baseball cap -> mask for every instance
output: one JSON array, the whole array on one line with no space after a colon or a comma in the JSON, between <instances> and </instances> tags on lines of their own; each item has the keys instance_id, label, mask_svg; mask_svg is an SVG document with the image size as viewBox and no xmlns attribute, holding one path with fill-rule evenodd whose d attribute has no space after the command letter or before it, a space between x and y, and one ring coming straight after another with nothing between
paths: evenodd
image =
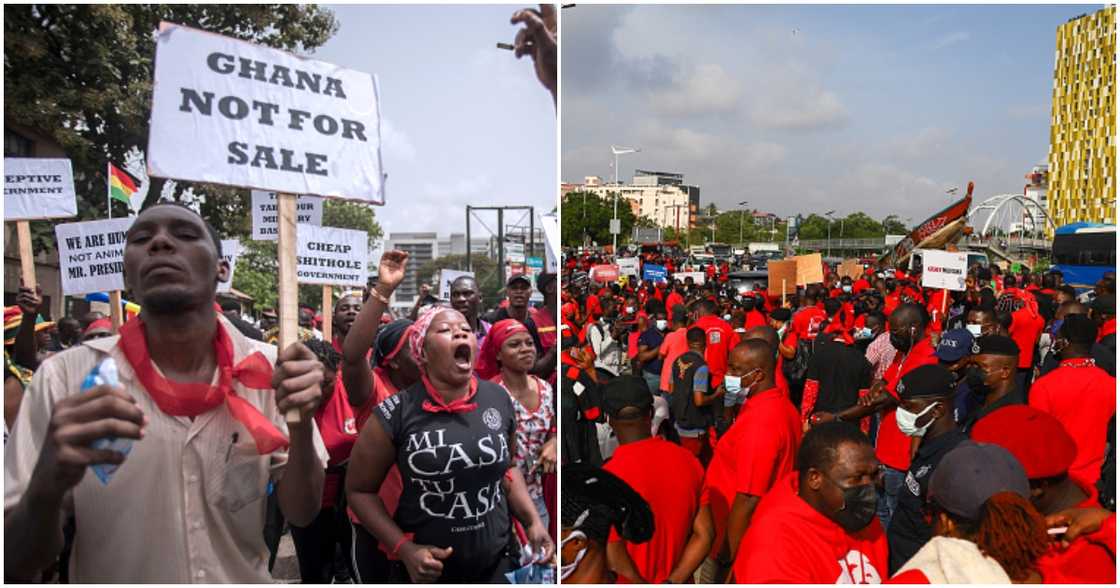
<instances>
[{"instance_id":1,"label":"baseball cap","mask_svg":"<svg viewBox=\"0 0 1120 588\"><path fill-rule=\"evenodd\" d=\"M609 416L616 417L625 409L632 407L638 409L639 414L646 414L653 405L653 397L645 380L641 377L625 375L611 379L603 388L604 405Z\"/></svg>"},{"instance_id":2,"label":"baseball cap","mask_svg":"<svg viewBox=\"0 0 1120 588\"><path fill-rule=\"evenodd\" d=\"M928 497L950 513L974 521L978 519L983 505L992 495L1009 490L1029 500L1029 482L1023 467L1007 449L993 444L964 441L944 456L931 477L928 488Z\"/></svg>"},{"instance_id":3,"label":"baseball cap","mask_svg":"<svg viewBox=\"0 0 1120 588\"><path fill-rule=\"evenodd\" d=\"M1052 415L1027 405L1011 405L995 411L977 422L971 432L971 437L978 442L996 444L1008 450L1020 463L1029 479L1049 478L1067 473L1076 456L1076 445L1062 424Z\"/></svg>"},{"instance_id":4,"label":"baseball cap","mask_svg":"<svg viewBox=\"0 0 1120 588\"><path fill-rule=\"evenodd\" d=\"M954 363L971 354L971 350L974 339L971 333L966 329L954 329L945 332L942 336L935 353L939 360L950 363Z\"/></svg>"},{"instance_id":5,"label":"baseball cap","mask_svg":"<svg viewBox=\"0 0 1120 588\"><path fill-rule=\"evenodd\" d=\"M982 336L974 340L971 350L974 355L987 355L1010 356L1019 357L1019 347L1011 338L999 335Z\"/></svg>"},{"instance_id":6,"label":"baseball cap","mask_svg":"<svg viewBox=\"0 0 1120 588\"><path fill-rule=\"evenodd\" d=\"M789 308L778 308L773 310L770 314L770 318L771 318L777 321L787 321L791 319L792 313Z\"/></svg>"},{"instance_id":7,"label":"baseball cap","mask_svg":"<svg viewBox=\"0 0 1120 588\"><path fill-rule=\"evenodd\" d=\"M539 291L544 295L549 284L555 281L557 277L555 273L543 273L538 276L537 281L537 287Z\"/></svg>"},{"instance_id":8,"label":"baseball cap","mask_svg":"<svg viewBox=\"0 0 1120 588\"><path fill-rule=\"evenodd\" d=\"M928 397L933 396L942 397L952 394L956 386L955 378L951 372L944 366L933 364L918 367L910 371L901 378L896 388L900 399L904 400L919 397Z\"/></svg>"},{"instance_id":9,"label":"baseball cap","mask_svg":"<svg viewBox=\"0 0 1120 588\"><path fill-rule=\"evenodd\" d=\"M524 282L527 286L531 286L532 284L529 278L524 274L516 274L518 275L513 275L508 278L506 283L507 287L513 284L518 281Z\"/></svg>"}]
</instances>

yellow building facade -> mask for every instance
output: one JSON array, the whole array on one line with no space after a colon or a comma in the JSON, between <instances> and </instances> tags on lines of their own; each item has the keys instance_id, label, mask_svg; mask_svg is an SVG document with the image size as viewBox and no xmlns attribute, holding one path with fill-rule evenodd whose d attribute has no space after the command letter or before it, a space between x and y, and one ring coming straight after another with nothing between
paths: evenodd
<instances>
[{"instance_id":1,"label":"yellow building facade","mask_svg":"<svg viewBox=\"0 0 1120 588\"><path fill-rule=\"evenodd\" d=\"M1049 184L1046 199L1048 212L1058 226L1079 221L1116 223L1116 45L1116 6L1110 6L1099 11L1072 19L1057 28L1049 155Z\"/></svg>"}]
</instances>

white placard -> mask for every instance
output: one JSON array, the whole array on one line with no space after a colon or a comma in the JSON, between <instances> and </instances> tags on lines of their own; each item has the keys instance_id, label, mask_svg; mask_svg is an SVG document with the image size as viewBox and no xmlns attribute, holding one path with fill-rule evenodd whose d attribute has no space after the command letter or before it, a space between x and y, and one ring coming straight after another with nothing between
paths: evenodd
<instances>
[{"instance_id":1,"label":"white placard","mask_svg":"<svg viewBox=\"0 0 1120 588\"><path fill-rule=\"evenodd\" d=\"M474 277L474 272L445 269L441 269L439 278L440 282L440 296L442 300L450 301L451 286L454 281L463 276Z\"/></svg>"},{"instance_id":2,"label":"white placard","mask_svg":"<svg viewBox=\"0 0 1120 588\"><path fill-rule=\"evenodd\" d=\"M95 292L105 292L124 289L123 270L124 238L135 217L59 224L55 228L58 250L63 295L80 295Z\"/></svg>"},{"instance_id":3,"label":"white placard","mask_svg":"<svg viewBox=\"0 0 1120 588\"><path fill-rule=\"evenodd\" d=\"M967 263L967 254L963 253L934 250L921 250L923 266L922 271L922 287L940 288L957 291L962 291L966 289Z\"/></svg>"},{"instance_id":4,"label":"white placard","mask_svg":"<svg viewBox=\"0 0 1120 588\"><path fill-rule=\"evenodd\" d=\"M525 263L524 244L520 243L506 242L504 249L505 261L512 263Z\"/></svg>"},{"instance_id":5,"label":"white placard","mask_svg":"<svg viewBox=\"0 0 1120 588\"><path fill-rule=\"evenodd\" d=\"M275 192L251 190L252 229L251 240L266 241L274 241L278 239L278 213ZM297 197L296 211L297 217L296 224L322 225L323 199L315 196L301 195Z\"/></svg>"},{"instance_id":6,"label":"white placard","mask_svg":"<svg viewBox=\"0 0 1120 588\"><path fill-rule=\"evenodd\" d=\"M370 75L226 37L164 22L157 37L152 117L148 148L148 167L150 176L230 185L293 194L309 194L383 204L383 173L380 154L380 114L376 81Z\"/></svg>"},{"instance_id":7,"label":"white placard","mask_svg":"<svg viewBox=\"0 0 1120 588\"><path fill-rule=\"evenodd\" d=\"M703 285L706 280L706 274L703 272L675 272L673 275L673 280L683 283L687 277L692 277L695 285Z\"/></svg>"},{"instance_id":8,"label":"white placard","mask_svg":"<svg viewBox=\"0 0 1120 588\"><path fill-rule=\"evenodd\" d=\"M367 269L369 252L367 233L363 231L310 225L297 225L298 244L297 251L297 282L307 284L365 286L367 282Z\"/></svg>"},{"instance_id":9,"label":"white placard","mask_svg":"<svg viewBox=\"0 0 1120 588\"><path fill-rule=\"evenodd\" d=\"M559 219L556 214L544 214L539 216L545 241L546 259L545 271L549 273L558 273L558 266L560 235Z\"/></svg>"},{"instance_id":10,"label":"white placard","mask_svg":"<svg viewBox=\"0 0 1120 588\"><path fill-rule=\"evenodd\" d=\"M30 158L4 158L4 221L27 220L72 217L77 215L76 198L70 159Z\"/></svg>"},{"instance_id":11,"label":"white placard","mask_svg":"<svg viewBox=\"0 0 1120 588\"><path fill-rule=\"evenodd\" d=\"M631 275L636 277L640 277L639 270L639 260L634 257L629 258L619 258L615 261L618 266L620 275Z\"/></svg>"},{"instance_id":12,"label":"white placard","mask_svg":"<svg viewBox=\"0 0 1120 588\"><path fill-rule=\"evenodd\" d=\"M242 252L239 240L235 239L221 239L222 253L223 257L229 264L230 269L228 282L218 282L217 289L218 293L231 291L236 263Z\"/></svg>"}]
</instances>

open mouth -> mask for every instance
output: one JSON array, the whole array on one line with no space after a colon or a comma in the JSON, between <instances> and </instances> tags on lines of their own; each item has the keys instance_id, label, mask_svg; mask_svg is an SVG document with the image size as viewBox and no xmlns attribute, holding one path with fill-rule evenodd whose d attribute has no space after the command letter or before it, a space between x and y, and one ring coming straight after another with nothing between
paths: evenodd
<instances>
[{"instance_id":1,"label":"open mouth","mask_svg":"<svg viewBox=\"0 0 1120 588\"><path fill-rule=\"evenodd\" d=\"M463 342L455 347L453 355L456 367L461 370L469 372L472 368L472 358L473 352L470 344L464 343Z\"/></svg>"}]
</instances>

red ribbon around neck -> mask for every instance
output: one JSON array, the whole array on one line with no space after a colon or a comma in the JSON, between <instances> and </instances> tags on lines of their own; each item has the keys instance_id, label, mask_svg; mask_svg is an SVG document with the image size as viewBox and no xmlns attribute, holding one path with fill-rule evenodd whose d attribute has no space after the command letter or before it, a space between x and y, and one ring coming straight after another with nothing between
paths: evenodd
<instances>
[{"instance_id":1,"label":"red ribbon around neck","mask_svg":"<svg viewBox=\"0 0 1120 588\"><path fill-rule=\"evenodd\" d=\"M119 346L140 382L161 411L172 416L195 417L225 403L234 419L243 424L253 438L260 454L264 455L288 446L288 438L250 402L238 396L233 386L234 379L249 389L272 390L272 366L261 352L255 352L247 356L234 367L233 362L233 343L222 324L218 320L214 341L215 358L219 372L217 385L193 382L177 382L167 379L156 370L149 353L143 320L138 317L125 323L120 330Z\"/></svg>"},{"instance_id":2,"label":"red ribbon around neck","mask_svg":"<svg viewBox=\"0 0 1120 588\"><path fill-rule=\"evenodd\" d=\"M428 412L436 413L445 412L454 414L470 412L477 408L477 403L470 402L474 397L477 391L478 383L476 378L472 374L468 393L463 397L455 400L447 404L440 395L433 387L426 374L421 375L422 381L428 396L422 403L422 409Z\"/></svg>"},{"instance_id":3,"label":"red ribbon around neck","mask_svg":"<svg viewBox=\"0 0 1120 588\"><path fill-rule=\"evenodd\" d=\"M1092 367L1096 365L1094 358L1074 358L1061 360L1059 363L1059 367L1081 368L1086 367Z\"/></svg>"}]
</instances>

